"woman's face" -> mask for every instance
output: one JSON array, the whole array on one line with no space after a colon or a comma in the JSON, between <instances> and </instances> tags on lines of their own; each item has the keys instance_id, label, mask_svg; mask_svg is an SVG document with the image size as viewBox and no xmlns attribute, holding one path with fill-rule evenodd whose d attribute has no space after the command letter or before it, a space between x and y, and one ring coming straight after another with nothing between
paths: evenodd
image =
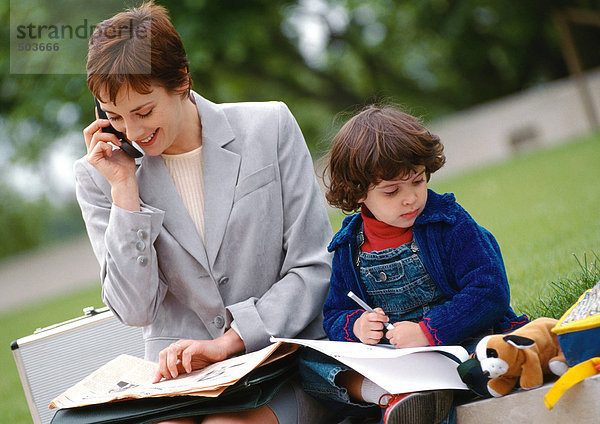
<instances>
[{"instance_id":1,"label":"woman's face","mask_svg":"<svg viewBox=\"0 0 600 424\"><path fill-rule=\"evenodd\" d=\"M136 142L144 151L147 155L156 156L163 153L170 154L183 153L195 149L201 145L201 139L199 135L199 119L195 106L190 99L175 93L169 93L165 88L152 84L150 94L141 94L126 86L121 88L118 92L114 103L110 102L106 103L100 101L101 107L106 113L113 127L117 130L125 134L128 140ZM106 91L101 98L108 99Z\"/></svg>"}]
</instances>

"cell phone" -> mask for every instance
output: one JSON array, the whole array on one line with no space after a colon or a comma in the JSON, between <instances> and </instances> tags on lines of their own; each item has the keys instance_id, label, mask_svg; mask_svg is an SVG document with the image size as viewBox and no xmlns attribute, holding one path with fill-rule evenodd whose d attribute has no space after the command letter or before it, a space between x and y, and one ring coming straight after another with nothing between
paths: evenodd
<instances>
[{"instance_id":1,"label":"cell phone","mask_svg":"<svg viewBox=\"0 0 600 424\"><path fill-rule=\"evenodd\" d=\"M111 125L107 127L102 128L102 132L114 134L122 143L120 147L126 154L132 158L138 158L143 156L143 153L137 149L128 141L123 133L118 131ZM102 109L98 101L95 97L94 99L99 119L108 119L107 115Z\"/></svg>"}]
</instances>

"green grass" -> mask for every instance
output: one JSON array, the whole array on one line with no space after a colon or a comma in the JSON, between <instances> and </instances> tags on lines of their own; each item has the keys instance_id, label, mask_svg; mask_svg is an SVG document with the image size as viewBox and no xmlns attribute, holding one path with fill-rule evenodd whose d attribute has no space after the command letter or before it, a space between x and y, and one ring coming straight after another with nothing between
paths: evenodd
<instances>
[{"instance_id":1,"label":"green grass","mask_svg":"<svg viewBox=\"0 0 600 424\"><path fill-rule=\"evenodd\" d=\"M575 257L593 256L600 248L600 136L596 135L553 149L521 156L509 162L433 185L436 190L455 192L458 200L474 217L480 224L487 228L496 236L503 253L515 306L529 304L539 298L550 282L580 270Z\"/></svg>"},{"instance_id":2,"label":"green grass","mask_svg":"<svg viewBox=\"0 0 600 424\"><path fill-rule=\"evenodd\" d=\"M582 261L578 261L580 268L578 272L569 277L561 277L556 281L552 281L541 297L525 306L525 311L531 319L539 317L548 317L559 319L564 315L565 311L575 304L585 291L596 285L600 280L600 259L597 255L590 262L586 255Z\"/></svg>"},{"instance_id":3,"label":"green grass","mask_svg":"<svg viewBox=\"0 0 600 424\"><path fill-rule=\"evenodd\" d=\"M515 310L538 316L560 315L587 287L600 277L598 258L600 251L600 135L579 140L556 148L519 156L510 161L439 181L433 176L430 187L439 192L454 192L458 200L478 221L495 235L502 249L509 277ZM36 328L63 321L80 315L84 306L101 306L99 287L35 305L0 316L0 360L4 376L0 381L0 423L32 423L21 385L9 347L11 341L32 333ZM332 213L331 219L334 230L339 229L343 218L342 213Z\"/></svg>"},{"instance_id":4,"label":"green grass","mask_svg":"<svg viewBox=\"0 0 600 424\"><path fill-rule=\"evenodd\" d=\"M17 339L31 334L38 328L46 326L80 316L84 307L91 306L99 307L103 306L100 295L100 287L99 282L95 287L55 299L32 305L22 309L14 310L0 316L0 364L2 364L2 377L0 381L0 423L23 424L32 422L26 400L14 361L10 347L11 342Z\"/></svg>"}]
</instances>

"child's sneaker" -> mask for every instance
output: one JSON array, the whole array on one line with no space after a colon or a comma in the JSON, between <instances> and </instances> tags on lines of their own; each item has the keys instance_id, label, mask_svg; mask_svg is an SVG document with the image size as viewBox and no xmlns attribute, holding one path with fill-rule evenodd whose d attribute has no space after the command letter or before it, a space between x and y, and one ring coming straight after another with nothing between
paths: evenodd
<instances>
[{"instance_id":1,"label":"child's sneaker","mask_svg":"<svg viewBox=\"0 0 600 424\"><path fill-rule=\"evenodd\" d=\"M451 408L453 400L453 391L449 390L441 390L439 391L432 391L393 395L384 395L380 401L380 406L386 407L383 420L383 424L437 424L448 414ZM382 401L387 402L382 405Z\"/></svg>"}]
</instances>

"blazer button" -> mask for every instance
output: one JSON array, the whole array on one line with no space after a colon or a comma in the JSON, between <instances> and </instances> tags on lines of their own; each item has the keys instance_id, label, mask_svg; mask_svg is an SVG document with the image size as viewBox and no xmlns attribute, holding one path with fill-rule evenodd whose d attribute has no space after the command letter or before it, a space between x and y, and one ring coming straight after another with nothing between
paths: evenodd
<instances>
[{"instance_id":1,"label":"blazer button","mask_svg":"<svg viewBox=\"0 0 600 424\"><path fill-rule=\"evenodd\" d=\"M214 319L213 323L217 328L221 328L223 327L225 323L225 319L220 315L217 315Z\"/></svg>"},{"instance_id":2,"label":"blazer button","mask_svg":"<svg viewBox=\"0 0 600 424\"><path fill-rule=\"evenodd\" d=\"M147 256L142 255L137 257L137 261L140 265L144 266L148 263L148 259Z\"/></svg>"},{"instance_id":3,"label":"blazer button","mask_svg":"<svg viewBox=\"0 0 600 424\"><path fill-rule=\"evenodd\" d=\"M137 242L136 242L135 246L138 251L142 251L144 250L146 246L144 242L143 241L139 241Z\"/></svg>"},{"instance_id":4,"label":"blazer button","mask_svg":"<svg viewBox=\"0 0 600 424\"><path fill-rule=\"evenodd\" d=\"M137 236L141 239L143 240L144 239L147 237L147 232L145 230L139 229L137 232Z\"/></svg>"},{"instance_id":5,"label":"blazer button","mask_svg":"<svg viewBox=\"0 0 600 424\"><path fill-rule=\"evenodd\" d=\"M228 283L229 279L228 277L224 277L219 280L219 285L223 285Z\"/></svg>"}]
</instances>

